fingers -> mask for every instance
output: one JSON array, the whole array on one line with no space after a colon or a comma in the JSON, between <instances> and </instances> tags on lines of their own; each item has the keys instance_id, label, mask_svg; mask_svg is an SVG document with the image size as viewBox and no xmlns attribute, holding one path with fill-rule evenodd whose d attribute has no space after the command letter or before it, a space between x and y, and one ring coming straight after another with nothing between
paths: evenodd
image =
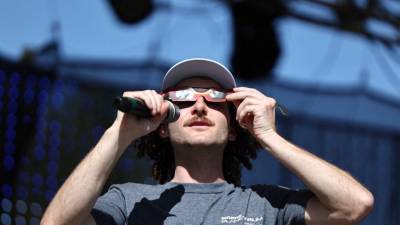
<instances>
[{"instance_id":1,"label":"fingers","mask_svg":"<svg viewBox=\"0 0 400 225\"><path fill-rule=\"evenodd\" d=\"M257 101L253 99L247 98L246 99L242 101L242 102L237 108L237 113L236 118L240 120L242 118L241 115L242 111L244 111L244 109L257 104Z\"/></svg>"},{"instance_id":2,"label":"fingers","mask_svg":"<svg viewBox=\"0 0 400 225\"><path fill-rule=\"evenodd\" d=\"M227 101L233 102L236 107L240 107L242 101L246 99L252 99L257 101L259 102L251 101L254 104L260 104L270 106L272 106L272 108L275 108L276 102L276 100L265 95L257 90L252 88L242 87L238 87L233 89L235 91L232 93L228 93L226 97Z\"/></svg>"},{"instance_id":3,"label":"fingers","mask_svg":"<svg viewBox=\"0 0 400 225\"><path fill-rule=\"evenodd\" d=\"M236 116L236 120L240 123L238 124L246 129L250 118L255 115L257 110L261 110L260 107L260 101L256 99L248 98L247 98L238 106Z\"/></svg>"},{"instance_id":4,"label":"fingers","mask_svg":"<svg viewBox=\"0 0 400 225\"><path fill-rule=\"evenodd\" d=\"M124 91L123 96L136 98L142 100L147 107L153 115L160 114L162 113L162 105L164 100L162 96L155 91L153 90L145 90L143 91L125 92Z\"/></svg>"},{"instance_id":5,"label":"fingers","mask_svg":"<svg viewBox=\"0 0 400 225\"><path fill-rule=\"evenodd\" d=\"M153 90L146 90L145 93L149 98L151 102L152 105L150 106L148 106L151 111L152 109L152 113L153 115L160 114L161 110L161 107L163 100L162 96L158 94L158 93Z\"/></svg>"},{"instance_id":6,"label":"fingers","mask_svg":"<svg viewBox=\"0 0 400 225\"><path fill-rule=\"evenodd\" d=\"M242 100L246 98L247 97L265 98L266 96L262 93L257 90L252 88L242 87L233 88L234 92L229 93L226 95L226 99L229 101L233 101Z\"/></svg>"},{"instance_id":7,"label":"fingers","mask_svg":"<svg viewBox=\"0 0 400 225\"><path fill-rule=\"evenodd\" d=\"M255 89L244 87L233 88L234 93L229 93L226 97L227 101L231 102L237 107L236 118L240 126L246 129L253 129L254 122L258 124L258 125L263 124L267 120L266 126L268 126L268 121L273 121L275 106L276 108L276 100L272 98L265 95L259 91ZM261 123L259 121L264 121Z\"/></svg>"},{"instance_id":8,"label":"fingers","mask_svg":"<svg viewBox=\"0 0 400 225\"><path fill-rule=\"evenodd\" d=\"M238 112L237 116L237 120L240 126L241 126L244 128L248 128L249 122L251 123L251 117L254 116L254 111L256 110L256 106L252 105L247 105L243 107L240 112Z\"/></svg>"},{"instance_id":9,"label":"fingers","mask_svg":"<svg viewBox=\"0 0 400 225\"><path fill-rule=\"evenodd\" d=\"M147 97L143 99L145 102L149 110L151 111L152 115L155 115L156 113L156 100L154 96L153 95L151 90L147 90L143 92L144 96L146 96Z\"/></svg>"}]
</instances>

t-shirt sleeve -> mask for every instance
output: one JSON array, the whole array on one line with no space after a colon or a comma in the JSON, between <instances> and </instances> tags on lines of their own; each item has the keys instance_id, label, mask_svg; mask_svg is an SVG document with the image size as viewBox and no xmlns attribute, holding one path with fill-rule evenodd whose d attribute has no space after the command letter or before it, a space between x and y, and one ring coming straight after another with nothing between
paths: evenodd
<instances>
[{"instance_id":1,"label":"t-shirt sleeve","mask_svg":"<svg viewBox=\"0 0 400 225\"><path fill-rule=\"evenodd\" d=\"M313 195L312 191L306 190L291 189L280 186L262 185L257 185L250 188L262 197L266 198L272 206L278 210L277 217L277 225L305 225L305 211L306 205L308 201Z\"/></svg>"},{"instance_id":2,"label":"t-shirt sleeve","mask_svg":"<svg viewBox=\"0 0 400 225\"><path fill-rule=\"evenodd\" d=\"M126 214L126 203L124 195L121 189L118 185L112 185L106 193L98 198L91 212L91 213L95 220L97 225L121 225L125 224L127 212Z\"/></svg>"}]
</instances>

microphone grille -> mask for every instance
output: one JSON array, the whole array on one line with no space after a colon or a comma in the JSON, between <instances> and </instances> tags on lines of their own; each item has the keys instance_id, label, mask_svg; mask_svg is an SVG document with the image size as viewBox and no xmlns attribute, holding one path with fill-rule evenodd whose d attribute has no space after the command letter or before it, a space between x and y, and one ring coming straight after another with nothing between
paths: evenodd
<instances>
[{"instance_id":1,"label":"microphone grille","mask_svg":"<svg viewBox=\"0 0 400 225\"><path fill-rule=\"evenodd\" d=\"M169 101L167 101L169 104L168 112L167 116L164 120L163 123L167 123L174 122L178 119L180 115L180 111L178 106Z\"/></svg>"}]
</instances>

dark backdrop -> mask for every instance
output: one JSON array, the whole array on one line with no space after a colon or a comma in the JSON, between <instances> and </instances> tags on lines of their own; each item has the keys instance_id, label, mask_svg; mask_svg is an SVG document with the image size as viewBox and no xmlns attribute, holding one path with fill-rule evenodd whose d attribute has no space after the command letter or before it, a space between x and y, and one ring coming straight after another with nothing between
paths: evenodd
<instances>
[{"instance_id":1,"label":"dark backdrop","mask_svg":"<svg viewBox=\"0 0 400 225\"><path fill-rule=\"evenodd\" d=\"M0 142L1 173L0 178L1 224L38 224L44 210L58 188L77 164L99 139L104 131L112 122L116 113L111 106L114 96L121 94L126 87L119 87L96 83L95 80L87 81L64 77L58 77L54 71L44 71L36 68L13 64L3 60L0 64ZM349 172L369 188L375 196L375 207L373 211L362 224L367 225L385 224L396 225L400 223L400 196L398 192L400 188L400 167L397 161L400 157L400 141L399 132L360 124L345 123L337 120L316 118L294 113L287 117L277 116L278 131L285 137L294 143L335 164ZM303 187L298 180L264 151L260 151L252 171L243 171L243 181L245 185L260 183L277 184L292 187ZM151 183L155 182L150 178L150 162L145 159L139 160L135 158L134 149L130 148L123 156L110 178L108 184L129 181ZM148 87L139 85L131 89L143 89Z\"/></svg>"}]
</instances>

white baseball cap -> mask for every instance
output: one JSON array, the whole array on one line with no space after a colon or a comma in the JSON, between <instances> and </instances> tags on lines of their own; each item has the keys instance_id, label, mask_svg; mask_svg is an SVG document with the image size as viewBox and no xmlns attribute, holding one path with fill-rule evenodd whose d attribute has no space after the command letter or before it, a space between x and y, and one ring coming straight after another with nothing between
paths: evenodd
<instances>
[{"instance_id":1,"label":"white baseball cap","mask_svg":"<svg viewBox=\"0 0 400 225\"><path fill-rule=\"evenodd\" d=\"M187 78L194 77L204 77L209 78L215 81L219 84L225 89L231 89L237 86L234 78L232 74L225 66L218 62L209 59L201 58L190 58L177 63L168 70L164 77L161 90L164 91L176 85L181 81Z\"/></svg>"}]
</instances>

